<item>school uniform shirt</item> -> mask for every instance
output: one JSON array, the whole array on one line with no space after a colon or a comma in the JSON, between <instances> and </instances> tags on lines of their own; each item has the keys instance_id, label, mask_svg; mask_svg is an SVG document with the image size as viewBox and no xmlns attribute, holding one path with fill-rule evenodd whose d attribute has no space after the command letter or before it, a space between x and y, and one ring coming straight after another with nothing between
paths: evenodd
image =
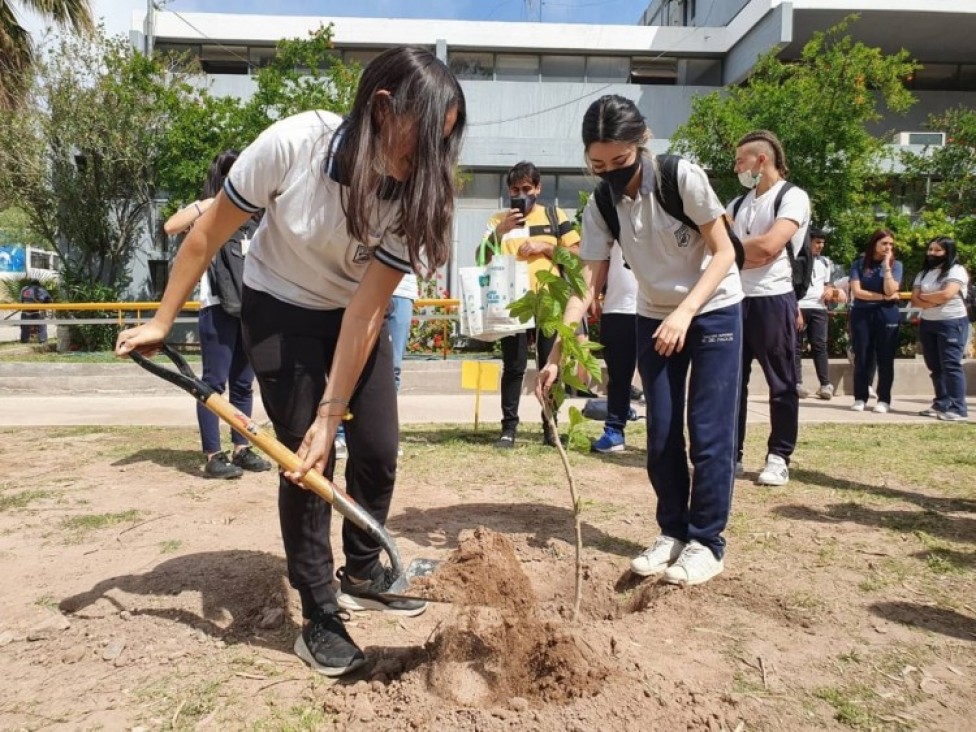
<instances>
[{"instance_id":1,"label":"school uniform shirt","mask_svg":"<svg viewBox=\"0 0 976 732\"><path fill-rule=\"evenodd\" d=\"M637 281L632 271L625 267L621 247L612 247L607 277L606 291L604 296L602 314L623 314L632 315L636 314L638 287Z\"/></svg>"},{"instance_id":2,"label":"school uniform shirt","mask_svg":"<svg viewBox=\"0 0 976 732\"><path fill-rule=\"evenodd\" d=\"M884 294L884 268L882 262L877 262L865 271L863 264L863 256L854 261L850 274L850 281L858 280L862 289L871 292ZM865 309L886 306L897 306L897 301L889 300L868 301L855 298L852 292L851 299L851 308ZM892 278L900 284L903 276L903 267L901 262L896 260L892 266Z\"/></svg>"},{"instance_id":3,"label":"school uniform shirt","mask_svg":"<svg viewBox=\"0 0 976 732\"><path fill-rule=\"evenodd\" d=\"M941 305L921 310L921 319L933 321L949 320L967 317L967 312L964 297L969 281L968 273L962 265L956 264L950 267L945 277L941 278L941 268L935 269L920 273L916 277L913 284L913 288L918 287L923 294L928 294L942 290L946 284L955 283L960 286L960 290L955 297Z\"/></svg>"},{"instance_id":4,"label":"school uniform shirt","mask_svg":"<svg viewBox=\"0 0 976 732\"><path fill-rule=\"evenodd\" d=\"M777 219L787 219L797 224L798 228L787 245L793 247L794 256L800 252L810 222L811 208L809 198L805 191L795 186L791 187L785 194L781 202L778 214L774 216L774 204L781 187L787 182L781 180L757 198L756 188L749 191L741 203L733 224L736 234L744 241L751 236L762 235L769 231ZM767 265L741 270L742 287L746 297L759 297L785 294L793 291L792 270L788 253L784 247L779 256ZM726 208L729 215L733 214L733 202Z\"/></svg>"},{"instance_id":5,"label":"school uniform shirt","mask_svg":"<svg viewBox=\"0 0 976 732\"><path fill-rule=\"evenodd\" d=\"M648 318L663 319L677 307L698 281L712 257L701 234L666 212L653 193L657 180L654 159L644 156L642 168L642 180L635 200L625 195L616 204L620 225L620 244L624 258L631 268L638 285L637 313ZM706 224L724 215L724 209L711 187L703 170L686 160L680 160L677 169L677 180L685 214L697 225ZM597 206L595 197L591 196L584 210L581 259L604 261L610 260L614 245L612 235ZM743 296L738 270L733 263L713 294L701 307L699 314L730 306L742 300Z\"/></svg>"},{"instance_id":6,"label":"school uniform shirt","mask_svg":"<svg viewBox=\"0 0 976 732\"><path fill-rule=\"evenodd\" d=\"M502 236L498 253L516 256L518 260L527 262L530 286L534 290L538 290L537 273L544 271L558 274L558 267L545 255L540 254L524 257L518 255L519 248L530 238L555 246L571 247L579 243L580 237L562 209L555 209L559 231L554 233L545 206L541 203L536 203L526 216L524 225L514 228ZM494 243L494 231L498 224L508 216L509 210L495 213L488 221L485 237L489 243Z\"/></svg>"},{"instance_id":7,"label":"school uniform shirt","mask_svg":"<svg viewBox=\"0 0 976 732\"><path fill-rule=\"evenodd\" d=\"M341 197L343 175L329 155L329 150L342 142L334 139L342 120L336 114L311 110L280 120L265 130L238 158L225 181L224 192L237 207L251 214L264 207L265 214L253 238L245 261L244 284L289 304L318 310L346 308L372 259L406 274L413 272L404 240L394 232L398 219L397 202L394 197L381 198L368 227L367 242L358 242L348 235Z\"/></svg>"},{"instance_id":8,"label":"school uniform shirt","mask_svg":"<svg viewBox=\"0 0 976 732\"><path fill-rule=\"evenodd\" d=\"M392 297L399 297L408 299L412 301L418 299L418 282L415 274L406 274L403 278L393 293Z\"/></svg>"},{"instance_id":9,"label":"school uniform shirt","mask_svg":"<svg viewBox=\"0 0 976 732\"><path fill-rule=\"evenodd\" d=\"M826 287L830 280L833 266L829 259L823 256L819 256L814 259L812 276L810 284L804 297L798 301L798 306L801 310L805 309L814 310L826 310L826 306L822 300Z\"/></svg>"}]
</instances>

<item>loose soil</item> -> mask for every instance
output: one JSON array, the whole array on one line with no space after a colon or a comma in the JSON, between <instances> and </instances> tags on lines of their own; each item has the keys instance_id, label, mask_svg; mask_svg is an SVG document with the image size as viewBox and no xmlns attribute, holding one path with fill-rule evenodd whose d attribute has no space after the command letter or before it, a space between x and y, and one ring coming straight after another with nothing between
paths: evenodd
<instances>
[{"instance_id":1,"label":"loose soil","mask_svg":"<svg viewBox=\"0 0 976 732\"><path fill-rule=\"evenodd\" d=\"M737 482L725 574L705 586L681 589L630 576L627 563L654 537L654 503L639 448L614 456L572 455L584 500L585 585L582 618L573 622L573 520L557 456L525 439L515 451L493 451L490 434L429 426L406 428L398 488L388 525L405 559L429 557L446 561L423 589L445 600L415 619L357 613L347 625L371 661L358 675L333 682L310 671L290 652L302 618L296 593L288 585L277 523L275 477L264 473L229 482L203 481L192 430L79 428L3 430L0 445L0 729L421 730L575 732L594 730L968 730L976 713L976 463L971 426L823 427L805 429L788 488L760 489L748 478ZM751 434L746 466L760 464L763 435ZM643 442L635 429L628 442Z\"/></svg>"}]
</instances>

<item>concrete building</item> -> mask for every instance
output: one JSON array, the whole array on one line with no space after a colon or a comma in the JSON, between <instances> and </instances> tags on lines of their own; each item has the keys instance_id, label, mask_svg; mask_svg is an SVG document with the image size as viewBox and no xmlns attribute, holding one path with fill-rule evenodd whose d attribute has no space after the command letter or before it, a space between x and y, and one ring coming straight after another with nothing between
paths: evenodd
<instances>
[{"instance_id":1,"label":"concrete building","mask_svg":"<svg viewBox=\"0 0 976 732\"><path fill-rule=\"evenodd\" d=\"M251 73L271 58L278 39L300 37L324 23L334 23L336 51L342 58L366 64L383 49L405 44L427 46L449 64L462 81L468 104L469 129L460 162L470 178L459 203L449 284L457 267L472 263L486 220L504 201L503 171L519 160L530 159L544 171L543 197L571 211L576 208L579 190L591 191L595 181L584 174L579 122L587 106L602 94L615 93L635 99L655 134L654 149L667 150L667 139L688 116L693 96L746 80L758 56L775 47L783 59L794 59L814 32L828 28L853 12L862 15L851 31L856 38L891 53L904 48L926 66L909 83L920 100L907 117L881 120L875 132L920 132L929 114L962 104L976 105L976 59L971 40L976 34L976 4L971 0L791 0L653 0L634 26L185 13L168 11L134 15L131 37L136 47L188 51L199 57L213 94L246 97L256 88ZM156 250L135 263L134 280L148 282L152 267L159 274L162 254ZM905 135L899 142L933 141Z\"/></svg>"}]
</instances>

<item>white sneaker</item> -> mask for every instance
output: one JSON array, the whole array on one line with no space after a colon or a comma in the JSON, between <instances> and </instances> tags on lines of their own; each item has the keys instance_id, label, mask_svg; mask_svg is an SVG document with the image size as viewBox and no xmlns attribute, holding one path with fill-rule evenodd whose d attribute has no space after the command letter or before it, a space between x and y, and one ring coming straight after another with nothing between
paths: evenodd
<instances>
[{"instance_id":1,"label":"white sneaker","mask_svg":"<svg viewBox=\"0 0 976 732\"><path fill-rule=\"evenodd\" d=\"M724 564L721 559L717 559L711 550L693 539L687 545L673 565L667 568L662 579L667 583L685 586L691 586L704 583L721 573L724 569Z\"/></svg>"},{"instance_id":2,"label":"white sneaker","mask_svg":"<svg viewBox=\"0 0 976 732\"><path fill-rule=\"evenodd\" d=\"M798 383L796 387L796 391L799 398L802 399L809 398L810 394L809 390L804 387L802 383Z\"/></svg>"},{"instance_id":3,"label":"white sneaker","mask_svg":"<svg viewBox=\"0 0 976 732\"><path fill-rule=\"evenodd\" d=\"M631 571L635 574L642 576L649 576L661 573L667 569L671 563L675 562L685 548L686 544L670 536L660 535L653 544L631 561Z\"/></svg>"},{"instance_id":4,"label":"white sneaker","mask_svg":"<svg viewBox=\"0 0 976 732\"><path fill-rule=\"evenodd\" d=\"M334 452L337 460L343 459L347 459L348 453L345 436L336 436L334 443Z\"/></svg>"},{"instance_id":5,"label":"white sneaker","mask_svg":"<svg viewBox=\"0 0 976 732\"><path fill-rule=\"evenodd\" d=\"M957 422L963 422L968 421L968 417L962 415L958 413L952 412L946 411L948 412L939 413L937 417L940 421Z\"/></svg>"},{"instance_id":6,"label":"white sneaker","mask_svg":"<svg viewBox=\"0 0 976 732\"><path fill-rule=\"evenodd\" d=\"M786 485L789 481L789 469L784 459L774 454L767 455L766 465L760 473L757 481L759 485L776 486L781 486Z\"/></svg>"},{"instance_id":7,"label":"white sneaker","mask_svg":"<svg viewBox=\"0 0 976 732\"><path fill-rule=\"evenodd\" d=\"M820 387L816 393L816 396L823 400L831 400L834 394L834 386L831 384L827 384Z\"/></svg>"},{"instance_id":8,"label":"white sneaker","mask_svg":"<svg viewBox=\"0 0 976 732\"><path fill-rule=\"evenodd\" d=\"M741 478L745 476L745 471L744 466L742 461L736 461L735 465L734 474L734 478Z\"/></svg>"},{"instance_id":9,"label":"white sneaker","mask_svg":"<svg viewBox=\"0 0 976 732\"><path fill-rule=\"evenodd\" d=\"M882 414L890 412L890 405L885 402L878 402L875 406L872 411L876 413L880 413Z\"/></svg>"},{"instance_id":10,"label":"white sneaker","mask_svg":"<svg viewBox=\"0 0 976 732\"><path fill-rule=\"evenodd\" d=\"M933 406L929 408L925 409L918 412L919 416L935 418L939 418L943 412L934 408Z\"/></svg>"},{"instance_id":11,"label":"white sneaker","mask_svg":"<svg viewBox=\"0 0 976 732\"><path fill-rule=\"evenodd\" d=\"M868 390L869 399L870 398L877 398L877 393L875 389L872 385L869 385Z\"/></svg>"},{"instance_id":12,"label":"white sneaker","mask_svg":"<svg viewBox=\"0 0 976 732\"><path fill-rule=\"evenodd\" d=\"M861 400L855 400L851 408L854 411L863 412L865 407L865 401Z\"/></svg>"}]
</instances>

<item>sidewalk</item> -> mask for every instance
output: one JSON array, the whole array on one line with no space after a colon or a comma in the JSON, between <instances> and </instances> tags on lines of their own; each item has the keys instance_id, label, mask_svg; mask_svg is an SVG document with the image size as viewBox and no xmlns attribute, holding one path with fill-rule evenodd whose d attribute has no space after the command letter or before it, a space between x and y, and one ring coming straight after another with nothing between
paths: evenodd
<instances>
[{"instance_id":1,"label":"sidewalk","mask_svg":"<svg viewBox=\"0 0 976 732\"><path fill-rule=\"evenodd\" d=\"M30 395L26 394L0 395L0 427L64 426L77 425L107 425L196 426L195 400L173 387L173 395L159 394L144 396L113 394ZM931 395L897 396L890 414L875 414L869 410L861 413L850 411L851 397L839 396L832 400L806 399L800 402L800 424L837 423L871 424L922 423L941 425L938 421L917 416L918 411L930 405ZM468 424L473 426L475 394L449 395L401 395L399 399L400 424L433 423ZM484 429L497 430L501 416L498 393L482 394L480 421ZM747 423L768 423L768 403L764 395L749 399ZM539 406L532 395L523 395L520 405L520 417L527 424L540 423ZM258 399L254 416L260 423L267 419ZM976 415L976 398L969 398L969 408ZM566 403L582 407L584 399L571 399ZM634 404L639 414L644 415L644 407Z\"/></svg>"}]
</instances>

